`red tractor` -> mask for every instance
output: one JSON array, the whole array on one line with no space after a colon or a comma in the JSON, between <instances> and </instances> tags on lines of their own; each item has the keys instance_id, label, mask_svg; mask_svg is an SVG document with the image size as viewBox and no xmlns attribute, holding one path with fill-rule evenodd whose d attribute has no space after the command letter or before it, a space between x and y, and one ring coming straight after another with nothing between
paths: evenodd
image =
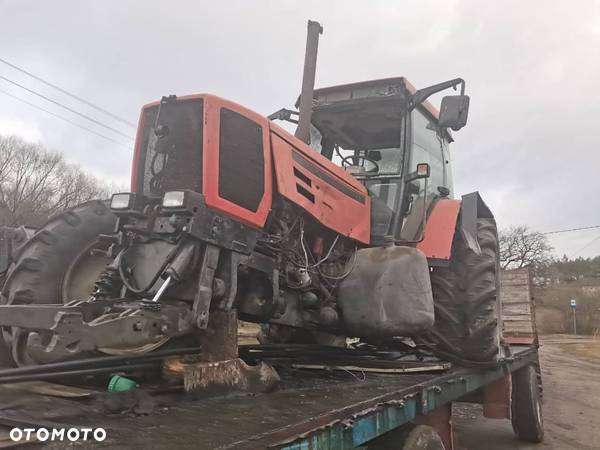
<instances>
[{"instance_id":1,"label":"red tractor","mask_svg":"<svg viewBox=\"0 0 600 450\"><path fill-rule=\"evenodd\" d=\"M309 21L307 56L298 113L284 109L267 118L242 106L213 95L168 96L142 107L134 153L130 192L113 195L109 204L96 200L56 216L30 238L18 243L19 232L14 232L11 262L3 289L0 322L14 361L19 365L59 361L90 352L115 354L149 352L170 340L204 332L216 311L236 311L241 319L262 324L262 342L332 342L332 336L356 337L374 344L388 344L406 336L446 357L472 362L492 362L499 354L497 285L498 255L495 218L476 192L454 200L449 151L452 134L466 124L469 103L463 79L456 79L417 91L405 78L391 78L313 90L319 24ZM443 97L439 113L427 100L430 95L459 86L461 94ZM299 123L295 136L273 122L277 118Z\"/></svg>"}]
</instances>

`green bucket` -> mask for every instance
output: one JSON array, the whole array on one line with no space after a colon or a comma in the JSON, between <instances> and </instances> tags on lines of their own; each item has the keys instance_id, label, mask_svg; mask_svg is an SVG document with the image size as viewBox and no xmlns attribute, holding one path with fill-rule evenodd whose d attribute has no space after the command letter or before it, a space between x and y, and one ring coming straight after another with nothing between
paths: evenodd
<instances>
[{"instance_id":1,"label":"green bucket","mask_svg":"<svg viewBox=\"0 0 600 450\"><path fill-rule=\"evenodd\" d=\"M134 380L115 374L110 379L108 385L108 392L124 392L129 391L138 387L138 384Z\"/></svg>"}]
</instances>

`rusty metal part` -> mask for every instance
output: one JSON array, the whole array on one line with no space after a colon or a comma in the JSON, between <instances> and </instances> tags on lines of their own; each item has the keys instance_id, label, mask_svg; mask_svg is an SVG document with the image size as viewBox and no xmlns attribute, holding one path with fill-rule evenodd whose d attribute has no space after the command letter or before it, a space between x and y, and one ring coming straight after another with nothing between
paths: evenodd
<instances>
[{"instance_id":1,"label":"rusty metal part","mask_svg":"<svg viewBox=\"0 0 600 450\"><path fill-rule=\"evenodd\" d=\"M159 311L150 311L141 309L138 302L128 302L121 300L99 300L92 302L75 302L66 306L54 305L36 305L35 309L25 305L1 305L0 325L20 327L27 330L27 348L36 361L45 362L61 360L75 355L83 351L97 350L102 348L115 349L148 348L144 346L161 343L167 338L188 333L193 329L189 307L184 303L171 303L165 306Z\"/></svg>"},{"instance_id":2,"label":"rusty metal part","mask_svg":"<svg viewBox=\"0 0 600 450\"><path fill-rule=\"evenodd\" d=\"M485 386L482 390L483 415L487 418L494 418L499 419L510 418L511 398L511 377L509 373L503 377Z\"/></svg>"},{"instance_id":3,"label":"rusty metal part","mask_svg":"<svg viewBox=\"0 0 600 450\"><path fill-rule=\"evenodd\" d=\"M298 126L294 135L306 143L310 145L310 128L313 103L313 96L315 80L319 35L323 33L323 28L318 22L309 20L308 25L305 59L301 94L299 104L299 115Z\"/></svg>"},{"instance_id":4,"label":"rusty metal part","mask_svg":"<svg viewBox=\"0 0 600 450\"><path fill-rule=\"evenodd\" d=\"M213 282L215 273L219 259L220 252L220 248L211 244L206 244L203 256L199 275L197 288L194 299L192 311L192 315L195 325L200 329L204 329L208 326L209 318L209 310L211 301L213 294Z\"/></svg>"}]
</instances>

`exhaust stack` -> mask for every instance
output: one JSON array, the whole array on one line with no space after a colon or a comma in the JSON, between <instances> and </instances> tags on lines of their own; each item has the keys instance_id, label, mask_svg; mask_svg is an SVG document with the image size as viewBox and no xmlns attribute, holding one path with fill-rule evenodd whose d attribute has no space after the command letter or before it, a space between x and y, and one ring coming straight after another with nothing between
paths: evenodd
<instances>
[{"instance_id":1,"label":"exhaust stack","mask_svg":"<svg viewBox=\"0 0 600 450\"><path fill-rule=\"evenodd\" d=\"M310 128L314 87L315 81L317 55L318 49L319 35L323 33L323 29L319 22L308 20L308 26L305 58L302 85L299 104L299 120L295 135L297 137L309 145L310 142Z\"/></svg>"}]
</instances>

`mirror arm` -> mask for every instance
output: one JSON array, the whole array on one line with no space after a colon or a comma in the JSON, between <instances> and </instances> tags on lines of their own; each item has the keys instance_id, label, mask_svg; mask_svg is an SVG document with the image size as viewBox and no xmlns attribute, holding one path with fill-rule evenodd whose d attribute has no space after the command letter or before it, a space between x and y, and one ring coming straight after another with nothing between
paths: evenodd
<instances>
[{"instance_id":1,"label":"mirror arm","mask_svg":"<svg viewBox=\"0 0 600 450\"><path fill-rule=\"evenodd\" d=\"M437 84L432 86L417 90L412 96L409 102L409 110L415 109L414 108L423 102L432 95L436 93L444 90L450 88L456 89L457 85L461 84L461 95L464 95L465 87L465 81L461 78L457 78L452 80L451 80Z\"/></svg>"},{"instance_id":2,"label":"mirror arm","mask_svg":"<svg viewBox=\"0 0 600 450\"><path fill-rule=\"evenodd\" d=\"M297 124L298 120L292 118L292 115L298 116L300 114L296 111L291 110L284 108L281 109L271 114L267 117L270 120L281 120L286 121Z\"/></svg>"}]
</instances>

